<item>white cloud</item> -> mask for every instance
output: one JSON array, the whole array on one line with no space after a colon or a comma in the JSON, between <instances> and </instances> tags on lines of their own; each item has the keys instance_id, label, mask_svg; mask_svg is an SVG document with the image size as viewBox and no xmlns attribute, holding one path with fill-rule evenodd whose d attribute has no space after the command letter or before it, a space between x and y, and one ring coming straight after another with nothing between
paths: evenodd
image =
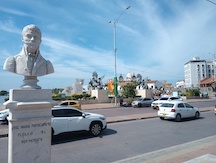
<instances>
[{"instance_id":1,"label":"white cloud","mask_svg":"<svg viewBox=\"0 0 216 163\"><path fill-rule=\"evenodd\" d=\"M8 8L6 8L0 7L0 11L1 11L11 14L19 16L32 16L30 14L26 14L26 13L19 10Z\"/></svg>"}]
</instances>

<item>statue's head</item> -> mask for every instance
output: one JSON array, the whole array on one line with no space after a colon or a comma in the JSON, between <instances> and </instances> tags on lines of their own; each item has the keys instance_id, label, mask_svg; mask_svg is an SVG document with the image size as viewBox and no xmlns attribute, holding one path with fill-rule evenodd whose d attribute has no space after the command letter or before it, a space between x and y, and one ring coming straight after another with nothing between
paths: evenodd
<instances>
[{"instance_id":1,"label":"statue's head","mask_svg":"<svg viewBox=\"0 0 216 163\"><path fill-rule=\"evenodd\" d=\"M36 25L32 24L28 25L23 28L22 35L22 40L24 44L27 48L29 48L33 50L37 50L38 49L40 44L42 40L41 39L42 35L40 30Z\"/></svg>"}]
</instances>

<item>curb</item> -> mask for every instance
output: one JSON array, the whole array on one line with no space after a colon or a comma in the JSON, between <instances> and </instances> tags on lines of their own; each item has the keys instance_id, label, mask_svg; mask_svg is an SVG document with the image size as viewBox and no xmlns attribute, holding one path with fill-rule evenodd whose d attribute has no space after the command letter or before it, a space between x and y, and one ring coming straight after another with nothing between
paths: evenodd
<instances>
[{"instance_id":1,"label":"curb","mask_svg":"<svg viewBox=\"0 0 216 163\"><path fill-rule=\"evenodd\" d=\"M89 108L83 109L82 107L82 111L85 111L99 109L106 109L117 108L121 108L119 107L112 106L114 107L109 106L111 107L96 108Z\"/></svg>"},{"instance_id":2,"label":"curb","mask_svg":"<svg viewBox=\"0 0 216 163\"><path fill-rule=\"evenodd\" d=\"M122 122L131 121L138 120L147 119L156 118L159 116L150 116L148 117L133 118L129 119L115 120L107 122L108 123L115 123Z\"/></svg>"}]
</instances>

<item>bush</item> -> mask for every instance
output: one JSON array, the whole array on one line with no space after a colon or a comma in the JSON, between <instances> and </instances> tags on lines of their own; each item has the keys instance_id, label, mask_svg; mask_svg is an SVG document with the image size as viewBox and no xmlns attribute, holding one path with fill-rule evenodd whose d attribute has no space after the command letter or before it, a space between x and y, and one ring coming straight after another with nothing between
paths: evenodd
<instances>
[{"instance_id":1,"label":"bush","mask_svg":"<svg viewBox=\"0 0 216 163\"><path fill-rule=\"evenodd\" d=\"M122 92L121 92L124 97L127 98L132 97L132 98L136 97L136 92L135 91L137 84L138 83L133 83L131 84L127 84L123 86L122 87Z\"/></svg>"},{"instance_id":2,"label":"bush","mask_svg":"<svg viewBox=\"0 0 216 163\"><path fill-rule=\"evenodd\" d=\"M1 97L2 96L7 95L10 93L4 90L1 91L0 92Z\"/></svg>"},{"instance_id":3,"label":"bush","mask_svg":"<svg viewBox=\"0 0 216 163\"><path fill-rule=\"evenodd\" d=\"M190 89L186 92L186 96L199 96L200 94L200 90L196 89Z\"/></svg>"},{"instance_id":4,"label":"bush","mask_svg":"<svg viewBox=\"0 0 216 163\"><path fill-rule=\"evenodd\" d=\"M84 99L82 100L95 99L96 97L95 96L93 97L92 98L90 94L74 94L70 96L63 96L60 94L54 94L56 95L52 95L52 99L57 101L70 100L77 100Z\"/></svg>"},{"instance_id":5,"label":"bush","mask_svg":"<svg viewBox=\"0 0 216 163\"><path fill-rule=\"evenodd\" d=\"M63 100L62 97L56 96L52 96L52 99L56 101L62 101Z\"/></svg>"},{"instance_id":6,"label":"bush","mask_svg":"<svg viewBox=\"0 0 216 163\"><path fill-rule=\"evenodd\" d=\"M77 100L80 99L84 98L83 97L83 94L72 94L71 97Z\"/></svg>"}]
</instances>

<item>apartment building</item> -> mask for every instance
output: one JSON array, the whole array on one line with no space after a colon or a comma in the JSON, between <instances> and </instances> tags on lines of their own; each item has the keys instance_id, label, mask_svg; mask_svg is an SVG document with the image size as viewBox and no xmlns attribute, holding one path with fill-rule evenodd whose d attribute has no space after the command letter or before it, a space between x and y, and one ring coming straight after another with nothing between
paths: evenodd
<instances>
[{"instance_id":1,"label":"apartment building","mask_svg":"<svg viewBox=\"0 0 216 163\"><path fill-rule=\"evenodd\" d=\"M176 87L179 88L185 88L185 81L184 80L180 80L176 82Z\"/></svg>"},{"instance_id":2,"label":"apartment building","mask_svg":"<svg viewBox=\"0 0 216 163\"><path fill-rule=\"evenodd\" d=\"M215 60L209 60L211 61L203 60L202 60L198 57L194 57L193 59L189 61L184 64L184 69L185 87L188 88L195 87L199 87L200 81L201 80L206 78L210 78L214 76L215 68Z\"/></svg>"}]
</instances>

